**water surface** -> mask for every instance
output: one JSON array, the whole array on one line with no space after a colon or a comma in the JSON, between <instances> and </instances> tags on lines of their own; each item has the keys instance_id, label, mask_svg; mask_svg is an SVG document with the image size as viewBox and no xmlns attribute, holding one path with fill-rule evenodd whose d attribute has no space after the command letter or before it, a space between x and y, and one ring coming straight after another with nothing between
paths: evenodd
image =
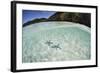
<instances>
[{"instance_id":1,"label":"water surface","mask_svg":"<svg viewBox=\"0 0 100 73\"><path fill-rule=\"evenodd\" d=\"M34 24L24 27L23 28L23 38L22 36L23 41L22 56L22 62L25 63L39 62L43 62L60 61L67 61L72 60L70 61L79 60L89 60L91 58L91 54L90 53L91 49L90 45L91 39L90 41L91 37L90 28L89 28L86 26L75 23L67 22L43 22Z\"/></svg>"}]
</instances>

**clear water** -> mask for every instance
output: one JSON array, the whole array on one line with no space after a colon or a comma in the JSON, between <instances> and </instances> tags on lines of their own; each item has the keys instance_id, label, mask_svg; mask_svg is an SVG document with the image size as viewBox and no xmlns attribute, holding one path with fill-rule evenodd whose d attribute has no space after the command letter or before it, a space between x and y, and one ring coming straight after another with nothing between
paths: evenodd
<instances>
[{"instance_id":1,"label":"clear water","mask_svg":"<svg viewBox=\"0 0 100 73\"><path fill-rule=\"evenodd\" d=\"M68 22L43 22L34 24L24 27L23 28L23 38L22 36L23 41L22 56L22 62L25 63L40 62L44 62L59 61L76 60L87 60L91 58L91 47L89 46L91 46L90 42L91 42L90 38L91 40L90 28L86 27L86 26L74 23Z\"/></svg>"}]
</instances>

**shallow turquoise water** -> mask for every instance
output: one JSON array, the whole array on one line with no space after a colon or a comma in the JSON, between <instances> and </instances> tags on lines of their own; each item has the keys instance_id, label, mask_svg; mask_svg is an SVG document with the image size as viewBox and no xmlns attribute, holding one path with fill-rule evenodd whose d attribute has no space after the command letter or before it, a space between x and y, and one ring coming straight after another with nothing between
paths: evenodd
<instances>
[{"instance_id":1,"label":"shallow turquoise water","mask_svg":"<svg viewBox=\"0 0 100 73\"><path fill-rule=\"evenodd\" d=\"M23 30L23 39L22 37L23 41L22 58L23 63L40 62L56 61L60 61L75 60L86 60L91 58L91 52L90 54L91 49L90 44L91 40L89 39L91 39L90 28L86 27L86 26L74 23L66 22L43 22L41 23L34 24L24 27Z\"/></svg>"}]
</instances>

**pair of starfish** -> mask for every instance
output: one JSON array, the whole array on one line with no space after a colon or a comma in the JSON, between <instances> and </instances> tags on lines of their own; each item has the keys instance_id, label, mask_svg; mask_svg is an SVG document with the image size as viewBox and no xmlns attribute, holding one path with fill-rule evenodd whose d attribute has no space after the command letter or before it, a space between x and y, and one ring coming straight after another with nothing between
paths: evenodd
<instances>
[{"instance_id":1,"label":"pair of starfish","mask_svg":"<svg viewBox=\"0 0 100 73\"><path fill-rule=\"evenodd\" d=\"M52 48L54 48L59 49L57 48L61 49L60 45L59 44L55 45L51 45L54 43L50 41L50 40L45 43Z\"/></svg>"}]
</instances>

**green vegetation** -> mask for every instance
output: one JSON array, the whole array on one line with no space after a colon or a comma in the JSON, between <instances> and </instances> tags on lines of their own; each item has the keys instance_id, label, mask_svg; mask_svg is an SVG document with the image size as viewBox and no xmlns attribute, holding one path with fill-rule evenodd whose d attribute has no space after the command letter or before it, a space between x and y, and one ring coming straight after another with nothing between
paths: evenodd
<instances>
[{"instance_id":1,"label":"green vegetation","mask_svg":"<svg viewBox=\"0 0 100 73\"><path fill-rule=\"evenodd\" d=\"M35 19L27 22L23 24L23 27L28 25L36 23L48 21L47 20L46 18L41 18L39 19Z\"/></svg>"},{"instance_id":2,"label":"green vegetation","mask_svg":"<svg viewBox=\"0 0 100 73\"><path fill-rule=\"evenodd\" d=\"M73 12L75 13L71 12L56 12L56 13L52 15L48 18L44 18L36 19L29 21L23 24L23 27L28 25L41 22L54 21L63 21L72 22L79 23L85 25L89 27L92 27L90 26L91 22L91 18L90 20L91 16L90 13L77 13Z\"/></svg>"}]
</instances>

